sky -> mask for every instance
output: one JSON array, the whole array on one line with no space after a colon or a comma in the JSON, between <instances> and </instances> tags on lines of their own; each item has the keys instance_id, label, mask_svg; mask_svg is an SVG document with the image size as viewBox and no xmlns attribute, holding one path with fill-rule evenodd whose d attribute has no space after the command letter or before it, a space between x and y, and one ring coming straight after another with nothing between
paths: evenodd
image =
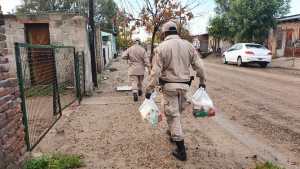
<instances>
[{"instance_id":1,"label":"sky","mask_svg":"<svg viewBox=\"0 0 300 169\"><path fill-rule=\"evenodd\" d=\"M209 20L213 15L214 17L214 11L215 5L214 0L201 0L203 1L200 6L196 8L192 11L197 17L191 20L188 26L188 27L192 35L200 34L208 32L207 31L207 27ZM137 14L142 5L142 0L115 0L119 7L124 8L128 12ZM21 0L0 0L0 4L4 13L6 13L10 12L16 8L16 6L21 4ZM300 0L291 0L291 7L290 12L288 15L300 14ZM140 36L141 39L144 40L149 36L143 29L139 29L141 30L137 31L135 36ZM192 2L194 0L181 0L184 4Z\"/></svg>"},{"instance_id":2,"label":"sky","mask_svg":"<svg viewBox=\"0 0 300 169\"><path fill-rule=\"evenodd\" d=\"M189 29L192 35L200 34L202 33L206 33L207 31L206 29L208 24L209 18L213 16L214 15L214 11L215 5L214 0L199 0L197 1L202 3L198 7L192 10L193 13L196 17L190 21L188 25L188 29ZM118 4L119 8L125 8L125 10L129 13L134 13L137 17L138 13L138 9L140 9L143 4L143 0L116 0L114 1ZM150 35L142 29L139 29L133 36L133 37L138 36L143 40L147 39ZM190 4L195 0L181 0L182 4Z\"/></svg>"}]
</instances>

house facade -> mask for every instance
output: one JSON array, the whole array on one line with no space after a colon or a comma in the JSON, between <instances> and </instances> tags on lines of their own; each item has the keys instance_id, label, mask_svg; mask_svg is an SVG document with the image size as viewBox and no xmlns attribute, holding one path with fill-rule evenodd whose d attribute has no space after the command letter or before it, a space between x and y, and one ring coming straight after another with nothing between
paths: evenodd
<instances>
[{"instance_id":1,"label":"house facade","mask_svg":"<svg viewBox=\"0 0 300 169\"><path fill-rule=\"evenodd\" d=\"M101 35L102 45L102 54L104 65L105 66L111 62L111 60L117 56L116 39L116 38L112 33L104 32L102 30L100 37Z\"/></svg>"},{"instance_id":2,"label":"house facade","mask_svg":"<svg viewBox=\"0 0 300 169\"><path fill-rule=\"evenodd\" d=\"M272 52L274 57L300 57L300 48L299 44L300 38L300 14L296 15L288 16L280 18L277 19L278 23L278 24L276 28L271 30L269 34L268 41L268 47Z\"/></svg>"},{"instance_id":3,"label":"house facade","mask_svg":"<svg viewBox=\"0 0 300 169\"><path fill-rule=\"evenodd\" d=\"M209 41L209 37L207 33L205 34L197 35L193 36L193 45L198 51L203 52L208 52Z\"/></svg>"},{"instance_id":4,"label":"house facade","mask_svg":"<svg viewBox=\"0 0 300 169\"><path fill-rule=\"evenodd\" d=\"M228 49L233 45L230 41L225 40L221 40L219 41L215 38L213 36L209 36L208 41L208 47L209 51L221 52L222 53L226 51Z\"/></svg>"}]
</instances>

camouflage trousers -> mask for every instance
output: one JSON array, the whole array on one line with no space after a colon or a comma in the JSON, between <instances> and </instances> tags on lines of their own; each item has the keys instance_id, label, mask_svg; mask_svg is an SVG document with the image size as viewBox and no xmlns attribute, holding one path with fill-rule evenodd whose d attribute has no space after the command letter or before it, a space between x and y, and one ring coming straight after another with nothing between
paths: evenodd
<instances>
[{"instance_id":1,"label":"camouflage trousers","mask_svg":"<svg viewBox=\"0 0 300 169\"><path fill-rule=\"evenodd\" d=\"M186 100L186 90L178 89L175 91L162 91L163 95L163 99L162 104L163 111L166 117L171 136L174 141L182 141L184 138L181 122L181 114L183 110L183 105L185 104Z\"/></svg>"},{"instance_id":2,"label":"camouflage trousers","mask_svg":"<svg viewBox=\"0 0 300 169\"><path fill-rule=\"evenodd\" d=\"M138 90L142 90L144 77L143 75L132 75L128 78L130 78L130 80L132 88L132 92L134 93L138 93Z\"/></svg>"}]
</instances>

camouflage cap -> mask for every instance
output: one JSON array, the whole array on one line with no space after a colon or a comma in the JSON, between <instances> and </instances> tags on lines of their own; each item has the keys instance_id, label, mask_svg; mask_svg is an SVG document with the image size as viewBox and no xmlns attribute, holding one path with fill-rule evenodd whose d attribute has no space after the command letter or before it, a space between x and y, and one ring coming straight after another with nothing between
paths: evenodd
<instances>
[{"instance_id":1,"label":"camouflage cap","mask_svg":"<svg viewBox=\"0 0 300 169\"><path fill-rule=\"evenodd\" d=\"M177 31L177 27L176 23L172 21L170 21L166 22L164 25L163 23L162 30L161 28L162 33L172 31L170 32L174 31L173 32Z\"/></svg>"},{"instance_id":2,"label":"camouflage cap","mask_svg":"<svg viewBox=\"0 0 300 169\"><path fill-rule=\"evenodd\" d=\"M136 37L132 39L134 40L132 41L137 42L141 42L141 39L138 37Z\"/></svg>"}]
</instances>

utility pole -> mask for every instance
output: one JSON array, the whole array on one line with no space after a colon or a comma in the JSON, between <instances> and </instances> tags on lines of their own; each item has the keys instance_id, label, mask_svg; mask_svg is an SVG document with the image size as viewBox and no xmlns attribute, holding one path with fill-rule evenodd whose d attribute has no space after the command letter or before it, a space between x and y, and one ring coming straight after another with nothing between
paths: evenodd
<instances>
[{"instance_id":1,"label":"utility pole","mask_svg":"<svg viewBox=\"0 0 300 169\"><path fill-rule=\"evenodd\" d=\"M90 44L91 62L92 79L94 86L94 87L98 87L97 80L97 69L96 64L95 47L95 31L94 14L94 0L89 0L89 26L90 30L89 34L90 40Z\"/></svg>"}]
</instances>

